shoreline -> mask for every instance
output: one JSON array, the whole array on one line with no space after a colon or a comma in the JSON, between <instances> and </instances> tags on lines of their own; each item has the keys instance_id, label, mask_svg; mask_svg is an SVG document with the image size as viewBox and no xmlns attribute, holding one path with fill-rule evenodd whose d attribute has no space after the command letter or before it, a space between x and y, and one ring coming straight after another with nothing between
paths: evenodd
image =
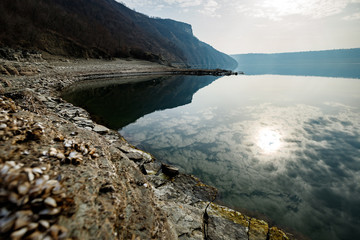
<instances>
[{"instance_id":1,"label":"shoreline","mask_svg":"<svg viewBox=\"0 0 360 240\"><path fill-rule=\"evenodd\" d=\"M230 70L226 70L220 69L214 70L208 69L210 70L204 69L180 69L168 70L164 69L163 71L156 71L134 72L127 73L121 72L117 72L109 74L107 73L92 74L86 75L81 75L77 77L81 80L85 80L104 79L110 78L133 77L144 76L159 75L190 75L201 76L208 75L217 76L221 76L238 75L238 73L237 72L233 72Z\"/></svg>"},{"instance_id":2,"label":"shoreline","mask_svg":"<svg viewBox=\"0 0 360 240\"><path fill-rule=\"evenodd\" d=\"M16 69L19 75L6 76L0 74L4 106L17 105L16 109L2 114L10 119L22 117L26 119L34 119L43 126L38 137L15 145L11 142L13 135L3 145L17 150L10 153L2 146L0 158L2 166L10 159L16 159L15 164L19 163L20 168L46 164L47 175L57 180L60 172L62 177L59 183L63 188L64 198L59 200L58 205L70 198L69 208L64 207L60 213L51 216L50 227L41 234L51 234L50 228L63 227L67 237L91 239L101 238L114 239L235 239L295 239L291 234L287 234L264 221L249 217L226 207L211 203L216 195L216 189L202 183L196 177L181 173L174 167L161 163L149 154L133 147L115 131L111 130L92 121L88 113L83 109L66 102L60 97L62 90L82 81L92 80L96 81L101 78L144 76L150 74L159 75L159 73L181 74L210 73L217 74L230 73L217 70L176 69L149 62L136 60L129 61L118 59L114 61L92 60L56 60L48 61L32 59L20 62L0 60L5 69ZM85 142L88 150L81 151L75 148ZM5 233L10 235L19 230L12 228ZM89 155L86 151L94 151L93 155ZM51 154L52 149L56 149L56 154ZM77 157L71 157L72 151ZM73 142L68 147L67 141ZM23 154L26 150L30 154Z\"/></svg>"}]
</instances>

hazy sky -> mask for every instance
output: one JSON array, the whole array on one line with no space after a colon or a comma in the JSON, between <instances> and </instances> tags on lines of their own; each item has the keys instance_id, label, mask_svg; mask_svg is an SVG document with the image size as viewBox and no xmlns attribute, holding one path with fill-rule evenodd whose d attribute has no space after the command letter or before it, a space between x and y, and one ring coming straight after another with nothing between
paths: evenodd
<instances>
[{"instance_id":1,"label":"hazy sky","mask_svg":"<svg viewBox=\"0 0 360 240\"><path fill-rule=\"evenodd\" d=\"M195 36L219 50L229 54L259 52L269 53L276 52L304 51L360 47L360 0L117 0L138 11L154 17L169 18L191 24Z\"/></svg>"}]
</instances>

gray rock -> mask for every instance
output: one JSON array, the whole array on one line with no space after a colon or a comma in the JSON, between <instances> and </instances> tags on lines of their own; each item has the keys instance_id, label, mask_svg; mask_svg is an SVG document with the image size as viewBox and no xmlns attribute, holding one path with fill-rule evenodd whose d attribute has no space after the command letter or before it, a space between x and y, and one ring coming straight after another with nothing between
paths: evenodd
<instances>
[{"instance_id":1,"label":"gray rock","mask_svg":"<svg viewBox=\"0 0 360 240\"><path fill-rule=\"evenodd\" d=\"M221 217L214 216L210 216L209 219L206 235L208 240L226 240L231 239L244 240L248 240L247 229L243 226Z\"/></svg>"},{"instance_id":2,"label":"gray rock","mask_svg":"<svg viewBox=\"0 0 360 240\"><path fill-rule=\"evenodd\" d=\"M194 239L203 240L204 238L202 229L203 223L202 217L203 211L201 209L188 205L179 204L175 202L168 202L163 205L162 208L164 210L168 213L168 219L173 223L179 239Z\"/></svg>"},{"instance_id":3,"label":"gray rock","mask_svg":"<svg viewBox=\"0 0 360 240\"><path fill-rule=\"evenodd\" d=\"M136 152L128 152L130 153L126 153L127 157L132 160L136 162L140 161L144 158L143 157L140 153Z\"/></svg>"},{"instance_id":4,"label":"gray rock","mask_svg":"<svg viewBox=\"0 0 360 240\"><path fill-rule=\"evenodd\" d=\"M161 163L157 161L152 161L154 162L146 163L143 165L145 169L147 172L147 174L154 174L158 173L161 168Z\"/></svg>"},{"instance_id":5,"label":"gray rock","mask_svg":"<svg viewBox=\"0 0 360 240\"><path fill-rule=\"evenodd\" d=\"M0 74L9 75L11 75L6 68L4 68L1 64L0 67Z\"/></svg>"},{"instance_id":6,"label":"gray rock","mask_svg":"<svg viewBox=\"0 0 360 240\"><path fill-rule=\"evenodd\" d=\"M83 117L74 117L73 120L75 121L79 121L84 122L88 121L88 119Z\"/></svg>"},{"instance_id":7,"label":"gray rock","mask_svg":"<svg viewBox=\"0 0 360 240\"><path fill-rule=\"evenodd\" d=\"M119 148L122 152L127 153L128 153L132 151L132 148L130 146L126 145L121 145Z\"/></svg>"},{"instance_id":8,"label":"gray rock","mask_svg":"<svg viewBox=\"0 0 360 240\"><path fill-rule=\"evenodd\" d=\"M48 101L46 97L43 95L38 94L40 95L37 96L39 100L43 102L47 102Z\"/></svg>"},{"instance_id":9,"label":"gray rock","mask_svg":"<svg viewBox=\"0 0 360 240\"><path fill-rule=\"evenodd\" d=\"M109 132L110 130L104 126L96 124L95 125L93 129L93 131L98 133L101 134L105 134Z\"/></svg>"},{"instance_id":10,"label":"gray rock","mask_svg":"<svg viewBox=\"0 0 360 240\"><path fill-rule=\"evenodd\" d=\"M173 166L168 165L166 164L162 164L161 166L162 172L166 175L170 177L174 177L178 175L179 173L179 169Z\"/></svg>"}]
</instances>

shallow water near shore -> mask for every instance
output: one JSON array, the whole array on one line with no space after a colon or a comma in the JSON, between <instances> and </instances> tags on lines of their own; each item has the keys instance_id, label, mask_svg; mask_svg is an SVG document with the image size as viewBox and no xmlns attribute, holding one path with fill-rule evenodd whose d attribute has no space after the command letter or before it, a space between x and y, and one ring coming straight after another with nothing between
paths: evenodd
<instances>
[{"instance_id":1,"label":"shallow water near shore","mask_svg":"<svg viewBox=\"0 0 360 240\"><path fill-rule=\"evenodd\" d=\"M76 104L84 107L101 121L110 127L120 129L120 133L131 143L151 153L160 160L177 166L186 173L195 175L205 182L218 188L220 193L220 200L228 206L252 211L269 217L275 224L291 228L313 239L356 239L360 234L360 143L360 79L319 77L267 75L256 76L204 77L186 77L182 76L158 77L136 84L118 85L114 84L85 88L64 97Z\"/></svg>"}]
</instances>

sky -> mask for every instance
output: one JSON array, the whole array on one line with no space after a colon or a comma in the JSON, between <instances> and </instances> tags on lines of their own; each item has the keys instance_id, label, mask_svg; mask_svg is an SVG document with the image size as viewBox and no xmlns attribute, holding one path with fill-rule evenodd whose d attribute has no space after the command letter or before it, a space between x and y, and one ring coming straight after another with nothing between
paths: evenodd
<instances>
[{"instance_id":1,"label":"sky","mask_svg":"<svg viewBox=\"0 0 360 240\"><path fill-rule=\"evenodd\" d=\"M221 51L228 54L253 53L271 53L336 49L355 48L360 47L360 0L118 0L130 8L152 17L169 18L179 21L188 23L192 25L194 35L201 40Z\"/></svg>"}]
</instances>

